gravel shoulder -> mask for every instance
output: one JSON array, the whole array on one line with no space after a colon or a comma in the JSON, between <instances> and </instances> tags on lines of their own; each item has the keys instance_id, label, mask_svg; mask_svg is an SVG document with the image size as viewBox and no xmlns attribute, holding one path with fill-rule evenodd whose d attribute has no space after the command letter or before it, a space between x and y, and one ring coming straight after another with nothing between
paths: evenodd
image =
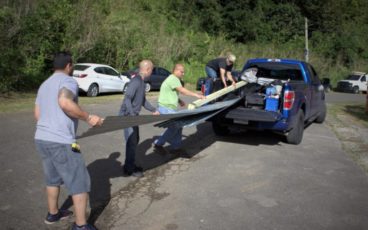
<instances>
[{"instance_id":1,"label":"gravel shoulder","mask_svg":"<svg viewBox=\"0 0 368 230\"><path fill-rule=\"evenodd\" d=\"M368 114L365 114L364 109L365 109L364 105L360 104L328 104L328 112L326 123L335 134L341 143L344 151L364 170L368 176Z\"/></svg>"}]
</instances>

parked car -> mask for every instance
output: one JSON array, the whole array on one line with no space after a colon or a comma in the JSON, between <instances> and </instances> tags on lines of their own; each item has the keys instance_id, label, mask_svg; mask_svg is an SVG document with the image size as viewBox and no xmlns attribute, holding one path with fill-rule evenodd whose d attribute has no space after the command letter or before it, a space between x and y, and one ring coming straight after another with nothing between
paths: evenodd
<instances>
[{"instance_id":1,"label":"parked car","mask_svg":"<svg viewBox=\"0 0 368 230\"><path fill-rule=\"evenodd\" d=\"M326 92L328 92L332 91L333 87L332 86L329 78L323 78L321 81L322 86L323 85L325 93Z\"/></svg>"},{"instance_id":2,"label":"parked car","mask_svg":"<svg viewBox=\"0 0 368 230\"><path fill-rule=\"evenodd\" d=\"M310 64L303 61L287 59L250 59L245 64L243 68L244 73L253 68L257 68L256 79L256 83L249 83L242 88L238 89L238 94L242 99L235 105L212 118L212 126L216 135L225 135L229 133L231 127L272 131L286 136L286 142L292 144L297 144L301 143L305 126L311 122L323 123L326 117L326 113L325 92L316 72Z\"/></svg>"},{"instance_id":3,"label":"parked car","mask_svg":"<svg viewBox=\"0 0 368 230\"><path fill-rule=\"evenodd\" d=\"M367 81L368 75L367 73L359 72L354 72L348 76L345 80L341 80L337 83L337 87L336 90L342 92L351 92L357 94L360 92L367 92Z\"/></svg>"},{"instance_id":4,"label":"parked car","mask_svg":"<svg viewBox=\"0 0 368 230\"><path fill-rule=\"evenodd\" d=\"M145 91L148 92L152 90L159 90L163 81L171 74L169 71L164 68L160 67L154 67L152 73L149 77L145 78ZM138 72L140 70L137 67L122 73L123 74L130 78L134 77Z\"/></svg>"},{"instance_id":5,"label":"parked car","mask_svg":"<svg viewBox=\"0 0 368 230\"><path fill-rule=\"evenodd\" d=\"M80 91L84 92L90 97L95 97L101 93L114 92L124 92L125 88L130 80L126 76L122 75L116 70L110 66L101 64L87 63L79 63L74 65L73 78L77 81Z\"/></svg>"},{"instance_id":6,"label":"parked car","mask_svg":"<svg viewBox=\"0 0 368 230\"><path fill-rule=\"evenodd\" d=\"M205 84L206 77L200 77L197 81L196 85L196 89L199 90L201 90L203 84ZM234 77L237 82L240 78L241 71L235 70L234 70L231 72L233 77Z\"/></svg>"}]
</instances>

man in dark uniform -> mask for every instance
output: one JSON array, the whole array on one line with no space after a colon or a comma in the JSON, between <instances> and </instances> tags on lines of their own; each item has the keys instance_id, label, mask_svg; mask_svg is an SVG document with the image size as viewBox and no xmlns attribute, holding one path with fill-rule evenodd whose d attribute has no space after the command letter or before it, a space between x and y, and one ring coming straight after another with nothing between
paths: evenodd
<instances>
[{"instance_id":1,"label":"man in dark uniform","mask_svg":"<svg viewBox=\"0 0 368 230\"><path fill-rule=\"evenodd\" d=\"M206 97L208 95L215 91L219 90L221 88L220 83L218 80L221 80L223 87L227 87L227 82L225 81L230 80L235 87L235 81L231 73L231 71L233 67L233 63L234 63L236 59L235 55L231 54L230 54L225 58L217 58L212 60L208 62L205 68L206 74L207 74L207 78L205 84L205 91L204 93Z\"/></svg>"},{"instance_id":2,"label":"man in dark uniform","mask_svg":"<svg viewBox=\"0 0 368 230\"><path fill-rule=\"evenodd\" d=\"M124 116L138 116L141 110L142 105L146 109L150 111L155 115L159 115L159 112L146 100L145 93L145 87L144 78L148 77L151 75L153 68L153 63L149 60L142 60L139 65L139 73L132 78L127 89L125 93L124 99L120 110L119 115ZM124 133L126 142L126 154L125 163L123 168L124 176L129 176L142 177L143 175L143 171L141 167L136 166L135 161L136 150L139 140L139 130L138 126L135 126L124 129Z\"/></svg>"}]
</instances>

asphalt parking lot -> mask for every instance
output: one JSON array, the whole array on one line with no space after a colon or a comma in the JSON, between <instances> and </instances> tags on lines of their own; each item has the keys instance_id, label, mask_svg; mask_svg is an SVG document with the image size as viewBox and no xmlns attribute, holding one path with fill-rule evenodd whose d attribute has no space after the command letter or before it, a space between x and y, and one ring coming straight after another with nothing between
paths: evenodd
<instances>
[{"instance_id":1,"label":"asphalt parking lot","mask_svg":"<svg viewBox=\"0 0 368 230\"><path fill-rule=\"evenodd\" d=\"M190 159L156 153L151 146L154 137L163 131L150 125L141 126L141 138L137 160L146 170L144 179L122 178L120 165L124 160L124 147L122 130L82 139L80 142L92 180L91 204L93 215L91 220L101 229L295 229L366 229L368 225L368 180L363 171L345 154L333 132L325 125L313 124L306 129L302 144L297 146L285 144L279 136L260 132L235 133L225 138L215 137L208 123L184 130L186 150L192 155ZM71 220L51 227L43 225L43 219L46 214L46 206L41 165L33 144L34 123L31 111L19 113L0 115L1 133L0 161L1 165L0 184L1 188L0 195L0 220L3 229L69 229ZM88 110L101 115L115 115L120 102L114 101L110 103L86 106ZM346 100L347 95L328 94L327 100L335 100L336 95ZM86 124L81 124L79 133L87 129ZM63 191L60 198L65 201L67 197ZM358 100L364 100L365 95L358 95Z\"/></svg>"}]
</instances>

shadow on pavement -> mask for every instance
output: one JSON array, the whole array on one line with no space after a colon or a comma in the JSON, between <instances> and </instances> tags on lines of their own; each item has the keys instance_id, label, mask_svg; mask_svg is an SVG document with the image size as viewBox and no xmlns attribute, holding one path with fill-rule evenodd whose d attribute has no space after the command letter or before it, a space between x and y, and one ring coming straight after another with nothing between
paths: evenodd
<instances>
[{"instance_id":1,"label":"shadow on pavement","mask_svg":"<svg viewBox=\"0 0 368 230\"><path fill-rule=\"evenodd\" d=\"M267 131L232 131L229 135L220 137L214 134L210 123L206 122L197 126L197 131L189 136L183 136L183 147L186 151L188 153L184 156L177 154L173 154L167 153L169 149L165 145L166 153L152 149L152 143L158 136L151 138L145 140L138 145L136 158L137 164L144 168L144 170L152 169L160 166L166 163L181 157L188 158L193 157L202 151L202 150L207 148L217 141L221 141L226 142L257 146L260 145L278 145L279 143L284 141L284 136Z\"/></svg>"},{"instance_id":2,"label":"shadow on pavement","mask_svg":"<svg viewBox=\"0 0 368 230\"><path fill-rule=\"evenodd\" d=\"M110 178L113 178L122 176L121 166L121 162L117 160L120 155L120 152L112 152L107 159L98 159L88 165L87 168L91 178L91 190L89 194L89 199L91 211L89 216L88 223L94 224L97 219L101 214L109 202L111 198L111 187ZM61 207L63 209L69 209L73 204L70 195L67 200L63 204Z\"/></svg>"},{"instance_id":3,"label":"shadow on pavement","mask_svg":"<svg viewBox=\"0 0 368 230\"><path fill-rule=\"evenodd\" d=\"M154 168L181 157L186 158L190 158L198 154L202 150L213 144L216 140L210 128L207 123L196 126L197 130L195 133L188 136L183 136L183 148L186 152L186 154L170 154L167 146L165 146L165 152L160 151L153 149L150 153L149 151L152 147L153 141L159 137L157 136L153 137L145 140L138 145L136 160L138 164L144 168L144 170L148 170Z\"/></svg>"}]
</instances>

